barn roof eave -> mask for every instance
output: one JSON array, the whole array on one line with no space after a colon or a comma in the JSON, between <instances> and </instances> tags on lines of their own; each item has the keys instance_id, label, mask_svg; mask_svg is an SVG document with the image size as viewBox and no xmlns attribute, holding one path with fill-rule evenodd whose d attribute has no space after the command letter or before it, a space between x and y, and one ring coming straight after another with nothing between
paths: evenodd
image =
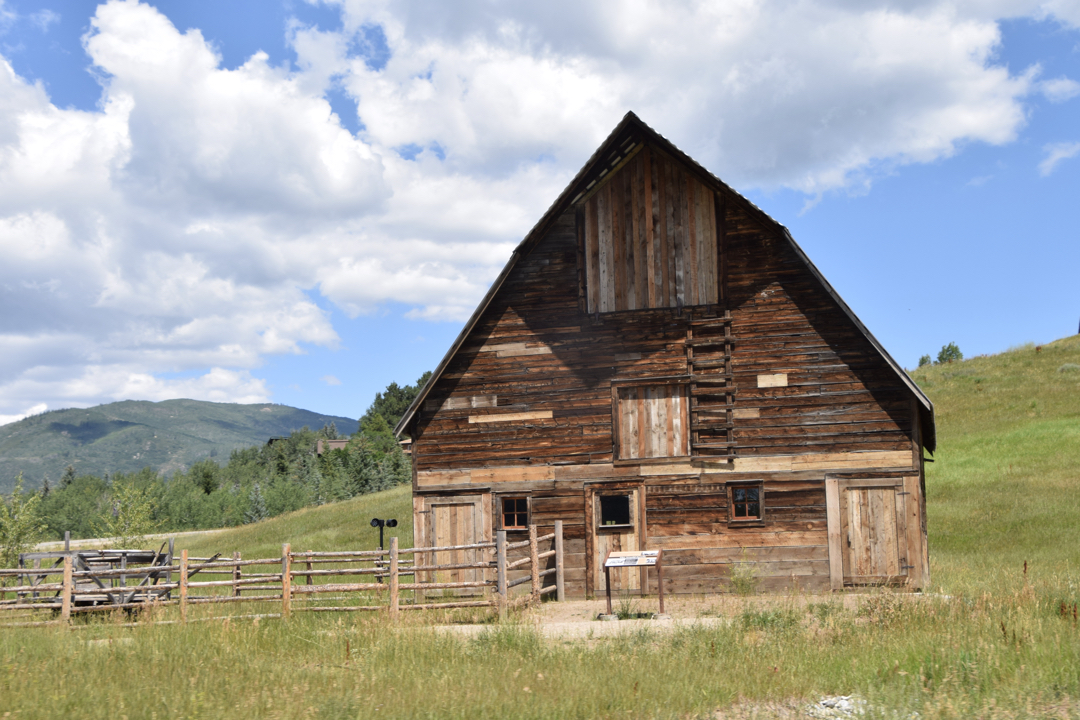
<instances>
[{"instance_id":1,"label":"barn roof eave","mask_svg":"<svg viewBox=\"0 0 1080 720\"><path fill-rule=\"evenodd\" d=\"M722 191L741 205L758 220L774 229L788 242L828 293L893 370L901 381L913 394L920 404L924 446L932 453L936 448L936 434L933 403L878 341L826 279L794 239L789 230L642 121L632 112L628 112L592 155L538 222L516 247L510 258L429 379L402 417L395 429L395 434L400 435L412 422L433 387L492 301L519 260L576 198L578 194L592 185L578 188L595 170L598 162L615 148L627 128L632 126L643 133L645 137L692 168L718 190ZM592 178L596 183L601 178Z\"/></svg>"}]
</instances>

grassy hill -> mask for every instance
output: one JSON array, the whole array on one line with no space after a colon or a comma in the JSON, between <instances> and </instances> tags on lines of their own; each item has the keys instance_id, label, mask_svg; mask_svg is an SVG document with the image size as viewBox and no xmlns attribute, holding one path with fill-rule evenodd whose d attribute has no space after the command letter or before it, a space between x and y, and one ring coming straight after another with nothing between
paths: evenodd
<instances>
[{"instance_id":1,"label":"grassy hill","mask_svg":"<svg viewBox=\"0 0 1080 720\"><path fill-rule=\"evenodd\" d=\"M984 584L1000 573L1020 573L1026 560L1041 572L1067 573L1080 567L1080 336L1071 336L1043 346L1027 345L996 355L921 368L912 375L936 404L939 449L927 473L928 520L931 558L937 584L957 582Z\"/></svg>"},{"instance_id":2,"label":"grassy hill","mask_svg":"<svg viewBox=\"0 0 1080 720\"><path fill-rule=\"evenodd\" d=\"M304 426L316 429L333 421L341 432L350 434L356 431L358 421L341 417L329 416L287 406L271 404L244 405L179 399L159 402L125 401L88 408L51 411L0 427L0 492L9 491L17 474L23 471L27 488L38 487L47 476L55 484L67 466L72 465L79 474L134 472L148 466L166 474L185 467L198 460L209 457L225 461L233 449L264 443L270 437L286 435Z\"/></svg>"}]
</instances>

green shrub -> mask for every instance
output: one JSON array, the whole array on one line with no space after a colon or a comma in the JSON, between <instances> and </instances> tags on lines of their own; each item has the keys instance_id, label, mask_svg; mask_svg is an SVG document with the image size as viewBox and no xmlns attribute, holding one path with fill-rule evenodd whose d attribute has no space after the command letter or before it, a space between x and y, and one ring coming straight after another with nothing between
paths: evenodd
<instances>
[{"instance_id":1,"label":"green shrub","mask_svg":"<svg viewBox=\"0 0 1080 720\"><path fill-rule=\"evenodd\" d=\"M932 364L932 360L929 354L925 354L919 358L918 367L923 367Z\"/></svg>"},{"instance_id":2,"label":"green shrub","mask_svg":"<svg viewBox=\"0 0 1080 720\"><path fill-rule=\"evenodd\" d=\"M40 506L40 495L34 494L25 495L22 490L23 478L21 472L17 477L14 490L8 498L0 498L0 567L10 568L17 566L19 555L28 551L38 540L45 529L45 525Z\"/></svg>"},{"instance_id":3,"label":"green shrub","mask_svg":"<svg viewBox=\"0 0 1080 720\"><path fill-rule=\"evenodd\" d=\"M943 364L963 360L963 355L955 342L950 342L939 351L937 358L937 364Z\"/></svg>"}]
</instances>

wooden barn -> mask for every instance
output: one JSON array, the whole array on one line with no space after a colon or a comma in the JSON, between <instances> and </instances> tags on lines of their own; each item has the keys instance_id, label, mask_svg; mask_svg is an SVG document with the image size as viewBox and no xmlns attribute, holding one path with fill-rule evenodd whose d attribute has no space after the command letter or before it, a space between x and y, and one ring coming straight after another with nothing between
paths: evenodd
<instances>
[{"instance_id":1,"label":"wooden barn","mask_svg":"<svg viewBox=\"0 0 1080 720\"><path fill-rule=\"evenodd\" d=\"M702 593L728 591L733 563L751 562L763 591L794 587L814 591L883 583L919 589L929 581L922 449L935 450L934 406L841 299L784 228L630 113L623 119L517 249L396 429L412 441L415 543L419 546L451 546L491 540L500 528L517 540L531 523L547 534L556 520L564 521L567 594L590 597L606 591L602 564L609 550L663 549L665 592ZM613 590L655 593L655 574L637 568L612 571Z\"/></svg>"}]
</instances>

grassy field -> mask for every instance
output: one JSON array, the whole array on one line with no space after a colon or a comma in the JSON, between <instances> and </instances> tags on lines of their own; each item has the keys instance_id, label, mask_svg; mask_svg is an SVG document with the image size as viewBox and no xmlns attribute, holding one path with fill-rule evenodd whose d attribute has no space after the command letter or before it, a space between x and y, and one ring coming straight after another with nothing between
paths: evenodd
<instances>
[{"instance_id":1,"label":"grassy field","mask_svg":"<svg viewBox=\"0 0 1080 720\"><path fill-rule=\"evenodd\" d=\"M846 606L830 596L728 605L731 623L661 634L647 631L584 641L545 641L521 615L471 638L431 632L416 615L393 627L381 617L296 616L287 622L242 620L126 628L100 621L74 631L59 629L4 630L0 635L0 717L170 718L203 717L438 718L796 717L808 702L823 695L856 693L868 701L866 717L979 718L1080 717L1080 629L1074 609L1080 597L1080 336L1043 346L919 370L914 375L938 406L939 450L927 476L933 593L920 598L873 592ZM367 524L372 517L398 517L402 545L410 543L408 488L306 510L255 525L180 542L197 554L240 549L246 557L277 555L284 540L301 550L375 546L378 534Z\"/></svg>"}]
</instances>

